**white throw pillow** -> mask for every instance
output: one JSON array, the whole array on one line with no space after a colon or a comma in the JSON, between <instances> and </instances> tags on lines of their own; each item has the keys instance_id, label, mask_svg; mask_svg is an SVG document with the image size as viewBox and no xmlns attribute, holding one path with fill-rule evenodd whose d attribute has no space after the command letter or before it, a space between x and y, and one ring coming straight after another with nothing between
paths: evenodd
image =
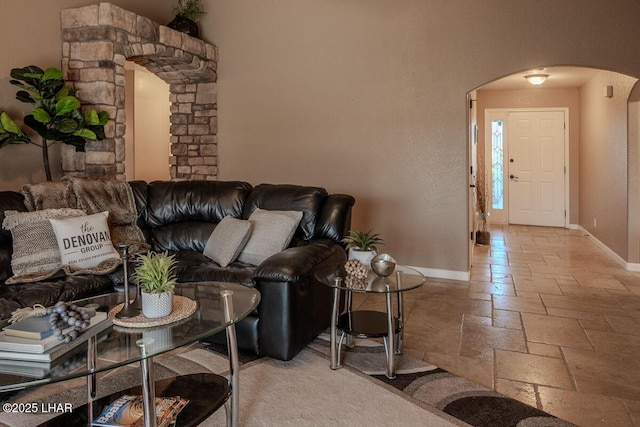
<instances>
[{"instance_id":1,"label":"white throw pillow","mask_svg":"<svg viewBox=\"0 0 640 427\"><path fill-rule=\"evenodd\" d=\"M258 208L253 212L249 218L253 228L249 240L239 255L238 260L245 263L256 265L260 264L269 257L285 249L290 242L294 234L303 215L301 211L273 211L263 210Z\"/></svg>"},{"instance_id":2,"label":"white throw pillow","mask_svg":"<svg viewBox=\"0 0 640 427\"><path fill-rule=\"evenodd\" d=\"M114 260L119 260L120 256L112 244L107 221L108 211L79 217L59 219L50 219L57 241L61 256L62 265L72 272L100 267L107 260L111 266Z\"/></svg>"},{"instance_id":3,"label":"white throw pillow","mask_svg":"<svg viewBox=\"0 0 640 427\"><path fill-rule=\"evenodd\" d=\"M226 216L220 221L211 234L204 249L203 254L217 263L222 267L226 267L236 259L246 244L250 236L252 226L250 221L235 218L231 216Z\"/></svg>"},{"instance_id":4,"label":"white throw pillow","mask_svg":"<svg viewBox=\"0 0 640 427\"><path fill-rule=\"evenodd\" d=\"M2 225L4 229L11 231L13 239L13 249L11 263L13 274L15 274L4 282L8 284L34 282L50 278L60 271L62 264L56 238L50 222L50 218L75 217L86 215L82 210L64 208L62 209L48 209L30 212L6 211L4 220Z\"/></svg>"}]
</instances>

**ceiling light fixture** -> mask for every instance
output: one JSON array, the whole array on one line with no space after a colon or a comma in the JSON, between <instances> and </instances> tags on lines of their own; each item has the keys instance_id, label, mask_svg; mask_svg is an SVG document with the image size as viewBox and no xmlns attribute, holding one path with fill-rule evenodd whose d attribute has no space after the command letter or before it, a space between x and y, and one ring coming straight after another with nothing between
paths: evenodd
<instances>
[{"instance_id":1,"label":"ceiling light fixture","mask_svg":"<svg viewBox=\"0 0 640 427\"><path fill-rule=\"evenodd\" d=\"M530 74L532 75L527 75L523 77L527 80L527 81L533 85L540 85L545 82L545 80L550 76L546 74Z\"/></svg>"}]
</instances>

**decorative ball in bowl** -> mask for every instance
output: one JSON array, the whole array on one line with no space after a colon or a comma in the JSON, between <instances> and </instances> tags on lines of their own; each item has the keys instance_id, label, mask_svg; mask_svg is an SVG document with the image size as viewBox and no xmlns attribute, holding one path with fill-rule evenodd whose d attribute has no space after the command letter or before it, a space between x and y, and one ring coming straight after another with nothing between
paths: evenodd
<instances>
[{"instance_id":1,"label":"decorative ball in bowl","mask_svg":"<svg viewBox=\"0 0 640 427\"><path fill-rule=\"evenodd\" d=\"M396 265L396 260L388 254L379 254L374 257L371 262L371 267L375 274L381 277L386 277L390 276L394 272Z\"/></svg>"}]
</instances>

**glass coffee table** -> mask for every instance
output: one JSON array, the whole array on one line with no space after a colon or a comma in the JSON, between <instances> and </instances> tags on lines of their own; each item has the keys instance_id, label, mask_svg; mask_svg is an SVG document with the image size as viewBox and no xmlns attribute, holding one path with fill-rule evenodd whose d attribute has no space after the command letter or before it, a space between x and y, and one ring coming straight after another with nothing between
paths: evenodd
<instances>
[{"instance_id":1,"label":"glass coffee table","mask_svg":"<svg viewBox=\"0 0 640 427\"><path fill-rule=\"evenodd\" d=\"M198 302L195 313L180 321L150 328L133 328L113 325L94 335L71 351L55 360L54 367L41 378L4 373L0 374L0 393L87 376L88 404L46 422L47 426L87 426L110 403L122 394L141 394L144 400L145 426L155 426L155 394L167 396L180 396L190 401L177 418L176 426L196 426L222 406L226 407L228 424L234 426L238 424L238 374L239 370L235 324L254 310L260 301L260 295L257 290L233 283L205 282L201 283L178 284L174 293ZM153 357L190 344L226 330L230 365L229 379L219 375L206 373L186 375L153 382ZM123 366L135 362L140 363L141 386L121 391L96 399L97 373ZM97 311L107 311L124 301L124 293L113 293L76 301L77 306L97 305ZM66 358L73 358L73 369L69 369ZM230 409L227 404L230 398Z\"/></svg>"},{"instance_id":2,"label":"glass coffee table","mask_svg":"<svg viewBox=\"0 0 640 427\"><path fill-rule=\"evenodd\" d=\"M398 265L392 275L388 277L379 277L373 271L369 270L366 278L356 284L347 273L343 263L318 269L315 277L322 283L333 288L333 308L330 335L331 369L337 369L341 367L340 359L342 343L346 334L350 344L352 337L367 338L384 338L387 361L387 369L386 376L391 379L395 378L395 355L402 354L403 348L404 311L403 304L403 293L421 286L425 283L426 277L416 270L408 267ZM367 310L352 310L352 300L353 292L360 293L385 295L386 301L386 312ZM340 292L347 292L346 311L339 313ZM395 294L397 301L397 316L394 315L393 300ZM338 328L341 332L340 339L336 338Z\"/></svg>"}]
</instances>

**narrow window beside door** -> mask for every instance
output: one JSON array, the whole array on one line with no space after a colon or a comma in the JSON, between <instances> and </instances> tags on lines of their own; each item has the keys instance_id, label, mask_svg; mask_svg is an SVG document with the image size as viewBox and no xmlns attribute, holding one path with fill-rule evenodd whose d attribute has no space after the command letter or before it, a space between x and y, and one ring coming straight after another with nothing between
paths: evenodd
<instances>
[{"instance_id":1,"label":"narrow window beside door","mask_svg":"<svg viewBox=\"0 0 640 427\"><path fill-rule=\"evenodd\" d=\"M492 165L491 193L492 195L492 209L504 209L504 194L503 171L503 122L500 120L491 121L491 143Z\"/></svg>"}]
</instances>

